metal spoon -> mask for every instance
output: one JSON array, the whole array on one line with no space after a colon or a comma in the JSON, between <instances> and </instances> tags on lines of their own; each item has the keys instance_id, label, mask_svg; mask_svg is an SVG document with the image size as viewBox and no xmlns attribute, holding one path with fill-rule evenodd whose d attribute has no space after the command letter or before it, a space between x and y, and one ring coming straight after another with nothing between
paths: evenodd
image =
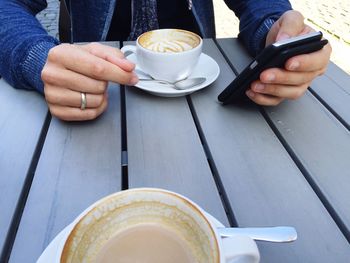
<instances>
[{"instance_id":1,"label":"metal spoon","mask_svg":"<svg viewBox=\"0 0 350 263\"><path fill-rule=\"evenodd\" d=\"M155 82L155 83L167 85L175 89L180 90L185 90L196 86L201 84L206 81L206 78L202 77L197 77L193 78L188 78L181 80L177 81L173 83L163 80L159 80L147 78L139 78L139 81L144 81Z\"/></svg>"},{"instance_id":2,"label":"metal spoon","mask_svg":"<svg viewBox=\"0 0 350 263\"><path fill-rule=\"evenodd\" d=\"M218 231L221 237L228 237L236 235L243 235L248 236L255 240L274 242L291 242L297 239L297 233L294 227L289 227L281 226L279 227L269 227L247 228L218 228Z\"/></svg>"}]
</instances>

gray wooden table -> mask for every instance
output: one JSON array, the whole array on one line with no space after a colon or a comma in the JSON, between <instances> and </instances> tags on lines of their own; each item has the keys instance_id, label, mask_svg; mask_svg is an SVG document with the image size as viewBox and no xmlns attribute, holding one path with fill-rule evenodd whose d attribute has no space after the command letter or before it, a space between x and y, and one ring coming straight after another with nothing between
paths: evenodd
<instances>
[{"instance_id":1,"label":"gray wooden table","mask_svg":"<svg viewBox=\"0 0 350 263\"><path fill-rule=\"evenodd\" d=\"M12 88L4 80L0 80L0 262L35 262L45 248L56 235L90 204L107 195L123 189L138 187L160 187L178 192L192 199L227 226L261 226L292 225L298 230L298 240L292 243L280 244L258 242L262 262L350 262L350 77L331 63L326 74L314 81L305 96L296 101L287 101L276 107L259 107L250 103L223 106L217 102L217 96L251 60L237 39L223 39L215 41L206 38L204 45L204 52L214 58L220 66L220 75L212 85L187 97L163 98L150 95L133 87L126 87L111 83L109 89L109 106L107 111L95 121L80 123L66 123L50 116L43 97L35 93ZM120 43L108 43L118 47Z\"/></svg>"}]
</instances>

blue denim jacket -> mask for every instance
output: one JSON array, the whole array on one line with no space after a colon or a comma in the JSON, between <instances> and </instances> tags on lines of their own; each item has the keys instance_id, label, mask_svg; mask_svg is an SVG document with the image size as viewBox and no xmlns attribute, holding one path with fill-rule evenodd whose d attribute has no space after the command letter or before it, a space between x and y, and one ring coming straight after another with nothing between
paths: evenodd
<instances>
[{"instance_id":1,"label":"blue denim jacket","mask_svg":"<svg viewBox=\"0 0 350 263\"><path fill-rule=\"evenodd\" d=\"M43 94L43 83L41 79L41 71L46 61L47 55L51 48L59 44L58 40L48 35L34 16L48 5L45 0L0 0L0 75L12 85L17 88L37 90ZM286 11L292 9L288 0L225 0L226 4L232 9L240 20L240 32L239 37L246 45L251 54L255 54L262 48L268 31L274 22ZM86 0L82 1L71 0L71 11L73 23L73 38L74 42L101 41L105 40L108 32L117 0ZM197 21L203 37L215 37L214 14L212 0L192 0L192 11Z\"/></svg>"}]
</instances>

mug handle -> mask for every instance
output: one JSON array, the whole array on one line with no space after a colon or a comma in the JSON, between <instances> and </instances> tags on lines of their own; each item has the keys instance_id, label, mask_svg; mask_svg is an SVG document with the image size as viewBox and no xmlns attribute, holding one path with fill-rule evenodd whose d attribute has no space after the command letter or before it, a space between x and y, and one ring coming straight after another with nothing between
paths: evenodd
<instances>
[{"instance_id":1,"label":"mug handle","mask_svg":"<svg viewBox=\"0 0 350 263\"><path fill-rule=\"evenodd\" d=\"M121 49L121 51L125 54L127 52L136 53L136 46L132 45L125 45L127 46L123 46Z\"/></svg>"},{"instance_id":2,"label":"mug handle","mask_svg":"<svg viewBox=\"0 0 350 263\"><path fill-rule=\"evenodd\" d=\"M259 251L255 242L251 238L244 236L235 236L227 238L222 238L223 249L225 261L223 262L229 263L233 262L238 263L240 262L245 263L258 263L260 259Z\"/></svg>"}]
</instances>

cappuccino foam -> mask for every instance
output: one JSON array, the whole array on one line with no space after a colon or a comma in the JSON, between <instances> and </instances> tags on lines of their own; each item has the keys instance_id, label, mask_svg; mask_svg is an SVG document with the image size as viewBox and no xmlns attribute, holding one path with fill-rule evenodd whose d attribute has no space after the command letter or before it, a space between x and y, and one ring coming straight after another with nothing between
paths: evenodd
<instances>
[{"instance_id":1,"label":"cappuccino foam","mask_svg":"<svg viewBox=\"0 0 350 263\"><path fill-rule=\"evenodd\" d=\"M183 30L173 29L163 29L161 30L156 30L144 33L139 39L139 44L143 47L152 51L164 53L176 53L190 50L198 46L200 42L200 38L195 34L191 32Z\"/></svg>"}]
</instances>

